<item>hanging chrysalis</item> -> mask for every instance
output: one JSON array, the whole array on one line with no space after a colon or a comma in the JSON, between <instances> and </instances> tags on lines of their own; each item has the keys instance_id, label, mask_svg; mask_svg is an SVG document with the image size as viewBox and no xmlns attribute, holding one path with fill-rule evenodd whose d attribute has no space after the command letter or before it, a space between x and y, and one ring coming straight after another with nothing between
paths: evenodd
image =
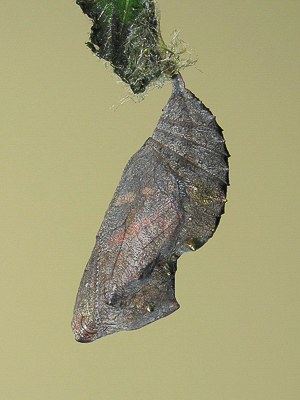
<instances>
[{"instance_id":1,"label":"hanging chrysalis","mask_svg":"<svg viewBox=\"0 0 300 400\"><path fill-rule=\"evenodd\" d=\"M72 328L76 341L89 342L118 331L138 329L179 309L175 296L175 276L178 258L185 252L194 251L203 246L216 230L224 208L228 183L228 153L221 129L209 109L191 92L187 90L180 73L170 76L172 83L172 93L152 135L132 157L126 166L96 237L96 243L84 272L78 292L72 322ZM110 21L110 34L97 37L98 52L102 57L119 64L118 74L125 77L135 90L143 90L155 74L140 75L133 67L132 72L138 76L130 82L127 73L129 58L121 42L113 41L114 36L122 38L122 32L132 32L124 27L131 17L137 17L155 3L148 1L78 1L83 10L91 16L94 2L104 8L99 20ZM122 13L116 9L115 4L136 5ZM150 22L156 26L155 13ZM144 57L150 57L155 46ZM97 42L91 34L92 43Z\"/></svg>"},{"instance_id":2,"label":"hanging chrysalis","mask_svg":"<svg viewBox=\"0 0 300 400\"><path fill-rule=\"evenodd\" d=\"M88 342L109 334L123 330L137 329L177 310L179 306L175 298L174 283L177 261L182 253L200 248L213 234L223 213L228 179L228 154L220 128L211 112L186 88L180 74L173 77L173 91L153 134L127 164L96 238L96 243L90 259L84 272L77 297L72 325L76 341Z\"/></svg>"}]
</instances>

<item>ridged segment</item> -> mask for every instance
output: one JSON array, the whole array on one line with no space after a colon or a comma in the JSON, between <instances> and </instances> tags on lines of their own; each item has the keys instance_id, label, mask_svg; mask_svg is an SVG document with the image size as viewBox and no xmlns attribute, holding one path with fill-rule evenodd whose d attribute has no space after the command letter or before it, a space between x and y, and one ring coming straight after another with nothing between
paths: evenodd
<instances>
[{"instance_id":1,"label":"ridged segment","mask_svg":"<svg viewBox=\"0 0 300 400\"><path fill-rule=\"evenodd\" d=\"M228 181L228 160L229 154L227 150L220 126L216 122L215 118L208 108L185 87L181 75L173 77L173 90L169 100L165 107L151 138L146 142L161 156L162 162L168 164L177 181L181 191L181 202L183 210L183 219L175 250L176 254L179 255L188 250L195 250L200 247L212 236L216 229L221 215L224 211Z\"/></svg>"},{"instance_id":2,"label":"ridged segment","mask_svg":"<svg viewBox=\"0 0 300 400\"><path fill-rule=\"evenodd\" d=\"M173 79L173 90L170 98L167 104L163 109L163 113L159 120L156 128L153 133L152 138L165 147L164 153L166 154L166 148L187 161L186 168L191 164L198 167L200 175L206 174L208 178L214 178L228 184L228 158L229 154L227 150L220 126L216 122L215 118L208 108L186 88L180 75L176 75Z\"/></svg>"}]
</instances>

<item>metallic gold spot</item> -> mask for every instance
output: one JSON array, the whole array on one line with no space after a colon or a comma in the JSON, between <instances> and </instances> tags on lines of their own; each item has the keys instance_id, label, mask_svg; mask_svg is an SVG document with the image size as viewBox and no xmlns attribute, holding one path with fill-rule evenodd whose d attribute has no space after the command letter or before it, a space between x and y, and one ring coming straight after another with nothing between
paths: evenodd
<instances>
[{"instance_id":1,"label":"metallic gold spot","mask_svg":"<svg viewBox=\"0 0 300 400\"><path fill-rule=\"evenodd\" d=\"M167 276L171 276L171 272L168 264L167 262L166 264L164 264L163 268Z\"/></svg>"},{"instance_id":2,"label":"metallic gold spot","mask_svg":"<svg viewBox=\"0 0 300 400\"><path fill-rule=\"evenodd\" d=\"M197 238L194 238L190 239L187 243L188 247L193 251L196 251L198 249L204 244L202 240Z\"/></svg>"},{"instance_id":3,"label":"metallic gold spot","mask_svg":"<svg viewBox=\"0 0 300 400\"><path fill-rule=\"evenodd\" d=\"M146 306L146 310L150 313L152 313L154 310L154 305L152 304L150 304Z\"/></svg>"}]
</instances>

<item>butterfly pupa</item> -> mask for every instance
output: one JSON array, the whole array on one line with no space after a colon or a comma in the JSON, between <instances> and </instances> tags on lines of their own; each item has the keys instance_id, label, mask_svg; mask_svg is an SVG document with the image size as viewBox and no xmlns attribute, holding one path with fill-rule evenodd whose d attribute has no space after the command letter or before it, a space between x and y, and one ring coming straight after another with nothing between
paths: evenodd
<instances>
[{"instance_id":1,"label":"butterfly pupa","mask_svg":"<svg viewBox=\"0 0 300 400\"><path fill-rule=\"evenodd\" d=\"M214 233L224 210L228 180L228 153L221 129L209 109L191 92L186 88L182 76L178 74L172 77L172 93L152 135L127 163L97 235L95 246L85 269L78 291L72 323L73 334L78 342L90 342L96 339L119 331L137 329L168 315L179 308L175 295L175 275L177 267L177 260L184 252L196 250L205 244Z\"/></svg>"}]
</instances>

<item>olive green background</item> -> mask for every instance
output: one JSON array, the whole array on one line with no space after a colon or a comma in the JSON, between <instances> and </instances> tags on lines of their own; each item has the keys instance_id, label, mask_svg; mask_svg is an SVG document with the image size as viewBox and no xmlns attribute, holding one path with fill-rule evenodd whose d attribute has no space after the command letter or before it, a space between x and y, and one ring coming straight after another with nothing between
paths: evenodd
<instances>
[{"instance_id":1,"label":"olive green background","mask_svg":"<svg viewBox=\"0 0 300 400\"><path fill-rule=\"evenodd\" d=\"M299 29L300 4L298 0L278 1L160 0L162 32L167 42L173 29L180 29L182 39L189 43L199 57L198 65L182 71L186 84L213 112L222 127L230 153L230 185L225 214L214 237L200 251L183 255L179 260L176 278L176 296L181 306L180 310L168 317L136 331L118 333L87 344L75 343L70 326L77 288L94 243L95 236L126 162L151 134L170 93L170 85L151 91L144 101L136 104L131 100L121 104L126 92L122 84L117 84L112 74L83 44L88 38L90 23L73 0L0 1L1 154L0 159L1 183L1 383L0 392L4 399L73 399L261 400L300 400L299 359L299 80Z\"/></svg>"}]
</instances>

